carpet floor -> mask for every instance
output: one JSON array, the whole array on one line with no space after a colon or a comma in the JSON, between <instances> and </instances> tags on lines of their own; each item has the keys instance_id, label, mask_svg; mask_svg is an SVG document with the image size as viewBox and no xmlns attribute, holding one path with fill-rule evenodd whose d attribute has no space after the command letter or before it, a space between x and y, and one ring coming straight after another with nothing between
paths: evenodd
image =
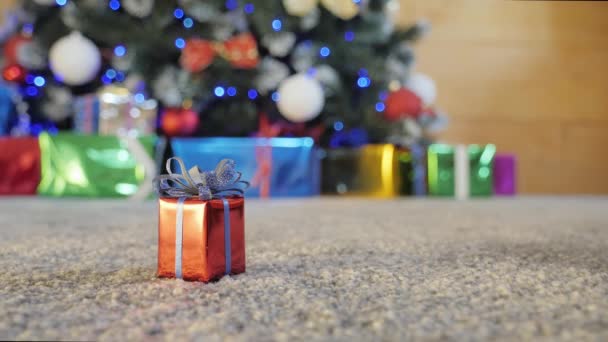
<instances>
[{"instance_id":1,"label":"carpet floor","mask_svg":"<svg viewBox=\"0 0 608 342\"><path fill-rule=\"evenodd\" d=\"M422 199L382 200L327 198L260 201L248 200L246 207L247 273L208 284L156 278L157 207L155 202L7 198L0 201L0 339L124 340L349 340L608 340L608 197L557 198L549 197L458 201Z\"/></svg>"}]
</instances>

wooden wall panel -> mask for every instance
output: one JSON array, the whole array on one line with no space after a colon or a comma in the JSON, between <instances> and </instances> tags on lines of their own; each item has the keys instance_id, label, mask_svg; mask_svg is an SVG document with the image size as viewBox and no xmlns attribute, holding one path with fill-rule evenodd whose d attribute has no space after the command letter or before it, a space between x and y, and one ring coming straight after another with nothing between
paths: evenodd
<instances>
[{"instance_id":1,"label":"wooden wall panel","mask_svg":"<svg viewBox=\"0 0 608 342\"><path fill-rule=\"evenodd\" d=\"M439 89L438 104L450 114L452 124L442 136L443 140L450 142L492 142L498 145L499 150L517 153L519 160L519 189L525 193L608 193L608 153L604 152L608 142L608 2L571 1L433 0L402 0L399 22L405 24L423 18L429 19L433 27L430 35L416 45L417 69L432 76L436 81Z\"/></svg>"}]
</instances>

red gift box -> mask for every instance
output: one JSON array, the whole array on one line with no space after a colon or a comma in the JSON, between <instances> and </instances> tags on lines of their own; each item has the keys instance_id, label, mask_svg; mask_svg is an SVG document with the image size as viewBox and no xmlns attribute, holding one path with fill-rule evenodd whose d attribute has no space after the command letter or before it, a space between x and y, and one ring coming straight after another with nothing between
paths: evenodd
<instances>
[{"instance_id":1,"label":"red gift box","mask_svg":"<svg viewBox=\"0 0 608 342\"><path fill-rule=\"evenodd\" d=\"M6 137L0 139L0 195L28 195L35 194L41 178L40 154L40 150L37 138L31 137Z\"/></svg>"},{"instance_id":2,"label":"red gift box","mask_svg":"<svg viewBox=\"0 0 608 342\"><path fill-rule=\"evenodd\" d=\"M244 199L240 197L230 197L223 199L215 199L211 200L164 198L159 198L158 272L158 277L179 278L186 280L206 282L220 278L226 274L236 274L245 272L244 208Z\"/></svg>"}]
</instances>

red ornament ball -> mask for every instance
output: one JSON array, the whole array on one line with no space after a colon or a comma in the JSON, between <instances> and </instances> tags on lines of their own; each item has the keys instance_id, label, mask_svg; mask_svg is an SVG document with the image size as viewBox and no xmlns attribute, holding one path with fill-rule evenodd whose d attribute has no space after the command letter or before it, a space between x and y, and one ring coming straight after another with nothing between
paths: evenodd
<instances>
[{"instance_id":1,"label":"red ornament ball","mask_svg":"<svg viewBox=\"0 0 608 342\"><path fill-rule=\"evenodd\" d=\"M12 82L22 82L25 80L26 74L26 70L21 66L17 64L9 64L3 69L2 74L3 78L7 81Z\"/></svg>"},{"instance_id":2,"label":"red ornament ball","mask_svg":"<svg viewBox=\"0 0 608 342\"><path fill-rule=\"evenodd\" d=\"M385 109L383 115L386 120L391 121L396 121L403 118L410 117L416 117L421 113L423 108L421 99L417 95L407 88L403 88L389 93L385 101Z\"/></svg>"},{"instance_id":3,"label":"red ornament ball","mask_svg":"<svg viewBox=\"0 0 608 342\"><path fill-rule=\"evenodd\" d=\"M7 62L11 64L16 64L19 62L18 59L19 50L22 45L30 43L33 39L29 36L18 34L13 36L7 40L4 46L4 55Z\"/></svg>"},{"instance_id":4,"label":"red ornament ball","mask_svg":"<svg viewBox=\"0 0 608 342\"><path fill-rule=\"evenodd\" d=\"M182 136L189 135L195 132L199 122L198 114L194 110L179 108L167 108L163 113L161 119L161 127L164 133L168 136Z\"/></svg>"}]
</instances>

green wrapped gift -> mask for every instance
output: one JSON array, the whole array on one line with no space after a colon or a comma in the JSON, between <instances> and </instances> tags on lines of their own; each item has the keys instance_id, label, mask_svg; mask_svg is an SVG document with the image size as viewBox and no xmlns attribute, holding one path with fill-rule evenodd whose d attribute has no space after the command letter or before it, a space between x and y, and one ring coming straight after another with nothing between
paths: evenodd
<instances>
[{"instance_id":1,"label":"green wrapped gift","mask_svg":"<svg viewBox=\"0 0 608 342\"><path fill-rule=\"evenodd\" d=\"M487 196L492 195L493 189L492 166L496 149L495 145L490 144L486 145L461 145L455 146L443 144L431 144L428 149L427 161L428 175L428 189L430 195L441 196L455 196L459 198L465 198L469 196Z\"/></svg>"},{"instance_id":2,"label":"green wrapped gift","mask_svg":"<svg viewBox=\"0 0 608 342\"><path fill-rule=\"evenodd\" d=\"M152 179L156 176L155 147L158 138L154 136L147 136L136 138L109 136L78 135L67 133L52 135L42 133L39 138L41 153L41 181L38 187L38 193L42 195L55 196L114 197L124 197L128 196L144 198L150 195L152 191Z\"/></svg>"}]
</instances>

